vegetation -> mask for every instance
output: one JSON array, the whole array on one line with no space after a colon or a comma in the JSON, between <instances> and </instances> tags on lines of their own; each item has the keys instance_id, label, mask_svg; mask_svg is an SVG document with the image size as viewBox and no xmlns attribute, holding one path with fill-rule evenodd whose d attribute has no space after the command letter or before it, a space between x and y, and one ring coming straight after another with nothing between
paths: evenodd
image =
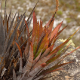
<instances>
[{"instance_id":1,"label":"vegetation","mask_svg":"<svg viewBox=\"0 0 80 80\"><path fill-rule=\"evenodd\" d=\"M61 16L62 15L62 11L58 11L57 14L57 15Z\"/></svg>"},{"instance_id":2,"label":"vegetation","mask_svg":"<svg viewBox=\"0 0 80 80\"><path fill-rule=\"evenodd\" d=\"M26 22L25 17L25 13L21 15L16 16L16 13L13 18L12 20L11 17L11 13L13 12L10 12L9 17L6 13L6 7L5 8L4 19L3 19L0 14L0 80L43 80L45 75L46 75L52 72L63 69L62 66L63 66L69 63L72 63L73 61L68 62L64 63L62 63L63 59L76 50L80 48L80 46L73 50L69 53L65 54L65 53L68 48L70 44L65 47L65 46L79 29L79 28L67 39L61 44L54 48L56 42L59 36L59 34L67 27L64 27L61 31L60 28L61 26L63 22L62 22L59 24L53 29L54 18L56 13L58 9L58 0L56 0L56 4L57 4L55 13L49 21L43 28L41 19L39 23L39 21L37 21L36 15L34 10L38 2L36 4L28 18ZM29 27L31 23L32 17L33 19L33 27L32 31L29 31ZM6 6L6 4L4 5Z\"/></svg>"}]
</instances>

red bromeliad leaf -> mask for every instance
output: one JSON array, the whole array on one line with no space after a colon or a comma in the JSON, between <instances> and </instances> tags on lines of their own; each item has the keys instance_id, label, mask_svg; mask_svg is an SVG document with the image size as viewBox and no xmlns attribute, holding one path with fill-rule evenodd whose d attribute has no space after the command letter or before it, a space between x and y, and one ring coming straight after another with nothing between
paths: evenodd
<instances>
[{"instance_id":1,"label":"red bromeliad leaf","mask_svg":"<svg viewBox=\"0 0 80 80\"><path fill-rule=\"evenodd\" d=\"M47 65L52 62L56 60L60 57L60 53L59 55L54 56L47 61L46 63Z\"/></svg>"},{"instance_id":2,"label":"red bromeliad leaf","mask_svg":"<svg viewBox=\"0 0 80 80\"><path fill-rule=\"evenodd\" d=\"M20 57L22 58L22 52L20 46L15 42L18 48L20 53Z\"/></svg>"},{"instance_id":3,"label":"red bromeliad leaf","mask_svg":"<svg viewBox=\"0 0 80 80\"><path fill-rule=\"evenodd\" d=\"M54 21L53 17L55 16L53 15L52 17L45 26L47 27L45 28L48 28L51 22L52 21ZM53 20L52 20L52 19L53 19Z\"/></svg>"},{"instance_id":4,"label":"red bromeliad leaf","mask_svg":"<svg viewBox=\"0 0 80 80\"><path fill-rule=\"evenodd\" d=\"M46 56L48 57L44 57L39 60L34 66L33 69L34 69L40 65L44 63L46 63L46 61L52 56L50 55Z\"/></svg>"},{"instance_id":5,"label":"red bromeliad leaf","mask_svg":"<svg viewBox=\"0 0 80 80\"><path fill-rule=\"evenodd\" d=\"M72 38L79 29L77 29L67 40L54 49L51 54L57 53L68 41Z\"/></svg>"},{"instance_id":6,"label":"red bromeliad leaf","mask_svg":"<svg viewBox=\"0 0 80 80\"><path fill-rule=\"evenodd\" d=\"M61 61L59 62L54 66L53 67L57 69L57 68L61 67L70 63L73 63L73 61L60 64Z\"/></svg>"},{"instance_id":7,"label":"red bromeliad leaf","mask_svg":"<svg viewBox=\"0 0 80 80\"><path fill-rule=\"evenodd\" d=\"M39 39L40 37L38 36L41 36L43 28L42 27L42 22L40 21L41 26L40 24L41 27L39 29L39 23L37 23L37 21L36 16L34 11L33 16L33 34L35 35L32 35L33 40L33 44L34 54L35 56L36 51L38 56L40 52L44 47L45 49L44 50L48 47L49 43L48 35L51 31L53 26L53 20L52 23L51 22L50 27L47 29L46 27L44 30L46 34L46 35L42 41L40 46L39 44L39 47L37 48L38 45L40 40ZM35 28L34 29L34 27L35 27ZM45 43L46 43L46 44L45 45ZM38 51L38 52L37 53L37 51Z\"/></svg>"},{"instance_id":8,"label":"red bromeliad leaf","mask_svg":"<svg viewBox=\"0 0 80 80\"><path fill-rule=\"evenodd\" d=\"M54 37L57 35L60 28L63 22L61 22L51 33L49 37L51 41L53 38Z\"/></svg>"},{"instance_id":9,"label":"red bromeliad leaf","mask_svg":"<svg viewBox=\"0 0 80 80\"><path fill-rule=\"evenodd\" d=\"M60 60L59 64L66 56L67 56L74 52L75 51L80 48L80 46L78 47L65 55L61 57L60 58L60 54L56 56L53 57L46 62L47 64L47 65L52 62L58 59L57 58L61 59Z\"/></svg>"},{"instance_id":10,"label":"red bromeliad leaf","mask_svg":"<svg viewBox=\"0 0 80 80\"><path fill-rule=\"evenodd\" d=\"M47 61L48 64L56 59L56 58L53 57L58 53L56 52L59 52L60 49L64 47L64 46L74 35L79 29L75 31L67 40L54 49L54 50L49 54L54 55L52 58ZM57 58L61 56L59 54L59 56Z\"/></svg>"},{"instance_id":11,"label":"red bromeliad leaf","mask_svg":"<svg viewBox=\"0 0 80 80\"><path fill-rule=\"evenodd\" d=\"M25 22L27 30L27 35L29 38L29 30L26 19Z\"/></svg>"},{"instance_id":12,"label":"red bromeliad leaf","mask_svg":"<svg viewBox=\"0 0 80 80\"><path fill-rule=\"evenodd\" d=\"M70 44L66 46L66 50L71 44L70 42Z\"/></svg>"},{"instance_id":13,"label":"red bromeliad leaf","mask_svg":"<svg viewBox=\"0 0 80 80\"><path fill-rule=\"evenodd\" d=\"M80 46L78 46L78 47L70 52L70 54L74 52L75 51L80 48Z\"/></svg>"},{"instance_id":14,"label":"red bromeliad leaf","mask_svg":"<svg viewBox=\"0 0 80 80\"><path fill-rule=\"evenodd\" d=\"M47 30L47 32L49 35L52 30L53 25L54 21L53 16L45 26ZM53 20L52 21L52 19L53 19Z\"/></svg>"},{"instance_id":15,"label":"red bromeliad leaf","mask_svg":"<svg viewBox=\"0 0 80 80\"><path fill-rule=\"evenodd\" d=\"M42 63L41 66L44 67L46 66L46 63Z\"/></svg>"},{"instance_id":16,"label":"red bromeliad leaf","mask_svg":"<svg viewBox=\"0 0 80 80\"><path fill-rule=\"evenodd\" d=\"M52 43L53 44L53 46L58 38L58 36L54 36L56 37L53 37L51 41L49 43L49 47Z\"/></svg>"},{"instance_id":17,"label":"red bromeliad leaf","mask_svg":"<svg viewBox=\"0 0 80 80\"><path fill-rule=\"evenodd\" d=\"M40 19L40 27L39 25L40 29L39 27L40 31L39 29L40 34L43 32L42 21ZM40 36L41 36L42 35L40 35Z\"/></svg>"},{"instance_id":18,"label":"red bromeliad leaf","mask_svg":"<svg viewBox=\"0 0 80 80\"><path fill-rule=\"evenodd\" d=\"M21 33L20 30L17 30L17 36L16 34L17 38L18 39ZM23 40L22 35L20 39L21 41L18 43L23 44Z\"/></svg>"},{"instance_id":19,"label":"red bromeliad leaf","mask_svg":"<svg viewBox=\"0 0 80 80\"><path fill-rule=\"evenodd\" d=\"M60 68L50 71L47 72L42 75L46 75L52 72L59 71L59 70L63 70L63 68ZM46 78L47 78L47 77L46 76Z\"/></svg>"},{"instance_id":20,"label":"red bromeliad leaf","mask_svg":"<svg viewBox=\"0 0 80 80\"><path fill-rule=\"evenodd\" d=\"M47 29L49 25L52 19L52 17L45 26L46 26Z\"/></svg>"},{"instance_id":21,"label":"red bromeliad leaf","mask_svg":"<svg viewBox=\"0 0 80 80\"><path fill-rule=\"evenodd\" d=\"M78 47L65 55L61 57L61 61L67 56L74 52L75 51L80 48L80 46Z\"/></svg>"},{"instance_id":22,"label":"red bromeliad leaf","mask_svg":"<svg viewBox=\"0 0 80 80\"><path fill-rule=\"evenodd\" d=\"M34 55L33 54L33 44L31 42L30 47L29 56L28 61L26 66L26 70L30 70L32 66L33 62Z\"/></svg>"},{"instance_id":23,"label":"red bromeliad leaf","mask_svg":"<svg viewBox=\"0 0 80 80\"><path fill-rule=\"evenodd\" d=\"M37 21L36 16L34 11L33 13L33 28L32 37L33 47L34 55L35 55L38 49L37 47L39 43L39 40L43 31L42 24L41 20L40 22L40 26L38 21L38 24Z\"/></svg>"},{"instance_id":24,"label":"red bromeliad leaf","mask_svg":"<svg viewBox=\"0 0 80 80\"><path fill-rule=\"evenodd\" d=\"M27 45L24 51L26 57L28 54L29 47Z\"/></svg>"},{"instance_id":25,"label":"red bromeliad leaf","mask_svg":"<svg viewBox=\"0 0 80 80\"><path fill-rule=\"evenodd\" d=\"M46 50L42 55L41 58L42 58L48 55L49 52L52 51L54 45L53 45L48 48Z\"/></svg>"},{"instance_id":26,"label":"red bromeliad leaf","mask_svg":"<svg viewBox=\"0 0 80 80\"><path fill-rule=\"evenodd\" d=\"M66 52L66 51L68 48L70 44L64 49L62 47L61 51L59 50L57 54L56 56L56 54L46 62L47 64L47 65L52 62L58 59L60 59L61 54Z\"/></svg>"},{"instance_id":27,"label":"red bromeliad leaf","mask_svg":"<svg viewBox=\"0 0 80 80\"><path fill-rule=\"evenodd\" d=\"M58 36L64 29L68 26L65 27L61 30L58 32Z\"/></svg>"},{"instance_id":28,"label":"red bromeliad leaf","mask_svg":"<svg viewBox=\"0 0 80 80\"><path fill-rule=\"evenodd\" d=\"M35 57L38 56L40 50L40 54L43 49L44 52L44 46L41 47L41 46L43 43L42 42L45 36L45 33L43 32L38 41L38 43L36 51Z\"/></svg>"},{"instance_id":29,"label":"red bromeliad leaf","mask_svg":"<svg viewBox=\"0 0 80 80\"><path fill-rule=\"evenodd\" d=\"M67 63L58 64L58 63L54 66L45 70L44 70L40 73L44 75L47 73L53 72L57 69L61 69L59 68L70 63L73 63L71 62L65 62Z\"/></svg>"},{"instance_id":30,"label":"red bromeliad leaf","mask_svg":"<svg viewBox=\"0 0 80 80\"><path fill-rule=\"evenodd\" d=\"M42 37L42 41L41 41L37 52L35 56L36 58L38 56L42 49L43 51L42 52L46 50L48 47L49 43L48 34L45 35L44 33L44 35L46 36ZM38 44L39 44L39 43L38 42ZM45 43L46 43L46 44L45 45Z\"/></svg>"},{"instance_id":31,"label":"red bromeliad leaf","mask_svg":"<svg viewBox=\"0 0 80 80\"><path fill-rule=\"evenodd\" d=\"M69 40L67 38L67 40L54 49L51 53L52 54L56 54L63 46L64 48L64 46Z\"/></svg>"},{"instance_id":32,"label":"red bromeliad leaf","mask_svg":"<svg viewBox=\"0 0 80 80\"><path fill-rule=\"evenodd\" d=\"M42 50L41 53L34 59L33 64L34 66L40 58L41 56Z\"/></svg>"},{"instance_id":33,"label":"red bromeliad leaf","mask_svg":"<svg viewBox=\"0 0 80 80\"><path fill-rule=\"evenodd\" d=\"M77 33L80 28L80 27L68 38L69 39L70 39Z\"/></svg>"},{"instance_id":34,"label":"red bromeliad leaf","mask_svg":"<svg viewBox=\"0 0 80 80\"><path fill-rule=\"evenodd\" d=\"M60 52L65 45L73 36L77 31L71 35L68 39L57 47L52 51L52 48L50 51L51 44L53 41L53 45L54 44L58 37L58 35L67 27L63 28L60 32L59 30L62 24L62 21L52 32L52 30L54 19L51 23L50 25L50 21L47 23L45 28L42 27L42 23L40 20L40 26L38 21L37 23L37 21L36 16L34 11L33 13L33 28L32 37L33 49L34 53L33 51L34 55L34 62L35 66L34 64L32 69L34 69L40 65L44 64L42 63L48 63L45 65L47 65L53 61L54 61L60 57L61 53L57 55L56 54ZM41 38L41 36L44 31L45 32L45 36L44 34ZM58 66L59 68L59 65L55 65ZM55 66L54 67L55 69Z\"/></svg>"},{"instance_id":35,"label":"red bromeliad leaf","mask_svg":"<svg viewBox=\"0 0 80 80\"><path fill-rule=\"evenodd\" d=\"M37 28L37 19L34 11L33 14L33 28L32 39L34 40L35 35Z\"/></svg>"},{"instance_id":36,"label":"red bromeliad leaf","mask_svg":"<svg viewBox=\"0 0 80 80\"><path fill-rule=\"evenodd\" d=\"M53 20L47 29L47 33L50 34L51 33L54 21L55 20Z\"/></svg>"},{"instance_id":37,"label":"red bromeliad leaf","mask_svg":"<svg viewBox=\"0 0 80 80\"><path fill-rule=\"evenodd\" d=\"M43 68L42 65L40 65L34 69L29 73L30 77L33 76L34 78L34 74L35 75Z\"/></svg>"}]
</instances>

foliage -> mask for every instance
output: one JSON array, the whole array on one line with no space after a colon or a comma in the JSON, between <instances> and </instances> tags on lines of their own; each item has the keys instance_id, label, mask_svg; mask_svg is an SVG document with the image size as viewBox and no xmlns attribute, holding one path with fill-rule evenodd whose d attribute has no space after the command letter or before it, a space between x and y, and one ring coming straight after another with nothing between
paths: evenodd
<instances>
[{"instance_id":1,"label":"foliage","mask_svg":"<svg viewBox=\"0 0 80 80\"><path fill-rule=\"evenodd\" d=\"M69 45L66 47L64 47L70 40L79 29L78 29L67 39L61 44L54 49L55 43L59 36L59 34L67 27L64 27L61 31L60 28L61 26L63 22L62 22L59 24L53 29L54 17L56 13L55 11L55 13L49 21L43 28L42 25L42 21L38 22L34 10L37 4L36 2L36 4L28 18L26 22L25 18L25 14L16 16L16 13L13 19L11 21L11 12L8 17L6 13L6 8L5 10L4 19L0 16L0 50L0 80L34 80L41 80L43 79L45 75L58 70L61 70L63 66L67 64L72 62L72 61L64 63L62 63L62 60L68 55L72 53L79 48L80 48L80 46L73 50L69 53L65 54L65 51L68 49ZM33 29L30 33L29 28L29 27L31 23L32 17L32 13L33 15ZM58 9L58 0L56 0L57 2L56 12ZM63 52L64 54L64 55L62 54Z\"/></svg>"}]
</instances>

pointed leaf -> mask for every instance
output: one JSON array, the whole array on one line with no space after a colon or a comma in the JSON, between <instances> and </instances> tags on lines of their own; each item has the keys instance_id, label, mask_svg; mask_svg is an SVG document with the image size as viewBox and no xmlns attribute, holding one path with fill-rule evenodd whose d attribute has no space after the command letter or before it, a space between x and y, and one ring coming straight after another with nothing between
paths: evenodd
<instances>
[{"instance_id":1,"label":"pointed leaf","mask_svg":"<svg viewBox=\"0 0 80 80\"><path fill-rule=\"evenodd\" d=\"M79 29L79 27L67 40L54 49L51 53L52 54L56 53L57 52L69 41L75 34Z\"/></svg>"},{"instance_id":2,"label":"pointed leaf","mask_svg":"<svg viewBox=\"0 0 80 80\"><path fill-rule=\"evenodd\" d=\"M13 80L17 80L15 70L13 68Z\"/></svg>"},{"instance_id":3,"label":"pointed leaf","mask_svg":"<svg viewBox=\"0 0 80 80\"><path fill-rule=\"evenodd\" d=\"M55 28L51 33L49 37L50 37L50 40L55 36L57 35L60 28L63 22L62 22L56 27Z\"/></svg>"},{"instance_id":4,"label":"pointed leaf","mask_svg":"<svg viewBox=\"0 0 80 80\"><path fill-rule=\"evenodd\" d=\"M40 65L34 69L29 73L30 77L33 76L33 78L35 74L36 75L42 68L42 66Z\"/></svg>"},{"instance_id":5,"label":"pointed leaf","mask_svg":"<svg viewBox=\"0 0 80 80\"><path fill-rule=\"evenodd\" d=\"M46 61L52 56L50 55L47 56L42 58L34 65L33 69L34 69L40 65L44 63L46 63Z\"/></svg>"},{"instance_id":6,"label":"pointed leaf","mask_svg":"<svg viewBox=\"0 0 80 80\"><path fill-rule=\"evenodd\" d=\"M27 30L27 35L29 38L30 33L29 35L29 29L27 23L27 21L25 21L26 26Z\"/></svg>"},{"instance_id":7,"label":"pointed leaf","mask_svg":"<svg viewBox=\"0 0 80 80\"><path fill-rule=\"evenodd\" d=\"M34 65L37 63L41 56L42 50L41 53L34 59L33 64Z\"/></svg>"},{"instance_id":8,"label":"pointed leaf","mask_svg":"<svg viewBox=\"0 0 80 80\"><path fill-rule=\"evenodd\" d=\"M20 63L19 72L22 72L22 58L20 56Z\"/></svg>"},{"instance_id":9,"label":"pointed leaf","mask_svg":"<svg viewBox=\"0 0 80 80\"><path fill-rule=\"evenodd\" d=\"M64 29L68 26L65 27L61 30L58 32L58 36Z\"/></svg>"},{"instance_id":10,"label":"pointed leaf","mask_svg":"<svg viewBox=\"0 0 80 80\"><path fill-rule=\"evenodd\" d=\"M18 48L20 53L20 57L22 58L22 52L20 46L15 42Z\"/></svg>"},{"instance_id":11,"label":"pointed leaf","mask_svg":"<svg viewBox=\"0 0 80 80\"><path fill-rule=\"evenodd\" d=\"M8 46L7 53L13 41L15 35L18 27L21 21L24 16L21 17L21 18L17 23L16 27L13 32L8 43Z\"/></svg>"},{"instance_id":12,"label":"pointed leaf","mask_svg":"<svg viewBox=\"0 0 80 80\"><path fill-rule=\"evenodd\" d=\"M67 63L57 64L54 66L48 69L44 70L43 70L42 74L44 74L44 76L47 72L49 72L47 73L52 72L61 67L70 63L73 63L71 62L65 62Z\"/></svg>"},{"instance_id":13,"label":"pointed leaf","mask_svg":"<svg viewBox=\"0 0 80 80\"><path fill-rule=\"evenodd\" d=\"M61 61L67 56L74 52L75 51L80 48L80 46L70 52L61 57L62 60Z\"/></svg>"},{"instance_id":14,"label":"pointed leaf","mask_svg":"<svg viewBox=\"0 0 80 80\"><path fill-rule=\"evenodd\" d=\"M38 2L40 1L38 0L34 7L33 8L33 9L30 14L27 20L27 22L28 22L33 12L36 7Z\"/></svg>"},{"instance_id":15,"label":"pointed leaf","mask_svg":"<svg viewBox=\"0 0 80 80\"><path fill-rule=\"evenodd\" d=\"M54 18L54 14L52 17L45 26L48 28L54 20L53 16Z\"/></svg>"},{"instance_id":16,"label":"pointed leaf","mask_svg":"<svg viewBox=\"0 0 80 80\"><path fill-rule=\"evenodd\" d=\"M53 27L54 19L49 26L48 29L47 33L48 32L49 35L51 32Z\"/></svg>"},{"instance_id":17,"label":"pointed leaf","mask_svg":"<svg viewBox=\"0 0 80 80\"><path fill-rule=\"evenodd\" d=\"M28 61L26 66L26 70L28 70L28 72L31 68L33 63L34 54L33 56L33 44L31 42L30 47L29 56Z\"/></svg>"},{"instance_id":18,"label":"pointed leaf","mask_svg":"<svg viewBox=\"0 0 80 80\"><path fill-rule=\"evenodd\" d=\"M57 68L59 69L55 69L51 71L48 71L42 75L46 75L56 71L63 70L63 68ZM46 76L46 78L47 78L47 77Z\"/></svg>"},{"instance_id":19,"label":"pointed leaf","mask_svg":"<svg viewBox=\"0 0 80 80\"><path fill-rule=\"evenodd\" d=\"M48 48L46 50L42 55L41 58L47 56L50 51L52 51L54 45L53 45Z\"/></svg>"},{"instance_id":20,"label":"pointed leaf","mask_svg":"<svg viewBox=\"0 0 80 80\"><path fill-rule=\"evenodd\" d=\"M37 27L37 21L35 12L33 12L33 31L32 36L34 41L34 37Z\"/></svg>"}]
</instances>

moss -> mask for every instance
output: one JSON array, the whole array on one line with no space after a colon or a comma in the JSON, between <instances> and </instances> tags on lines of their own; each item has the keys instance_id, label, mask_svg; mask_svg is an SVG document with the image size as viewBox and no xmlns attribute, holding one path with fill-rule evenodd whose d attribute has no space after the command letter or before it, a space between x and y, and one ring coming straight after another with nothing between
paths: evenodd
<instances>
[{"instance_id":1,"label":"moss","mask_svg":"<svg viewBox=\"0 0 80 80\"><path fill-rule=\"evenodd\" d=\"M57 11L57 15L61 16L63 14L62 11Z\"/></svg>"},{"instance_id":2,"label":"moss","mask_svg":"<svg viewBox=\"0 0 80 80\"><path fill-rule=\"evenodd\" d=\"M67 23L70 23L72 21L71 18L66 18Z\"/></svg>"}]
</instances>

